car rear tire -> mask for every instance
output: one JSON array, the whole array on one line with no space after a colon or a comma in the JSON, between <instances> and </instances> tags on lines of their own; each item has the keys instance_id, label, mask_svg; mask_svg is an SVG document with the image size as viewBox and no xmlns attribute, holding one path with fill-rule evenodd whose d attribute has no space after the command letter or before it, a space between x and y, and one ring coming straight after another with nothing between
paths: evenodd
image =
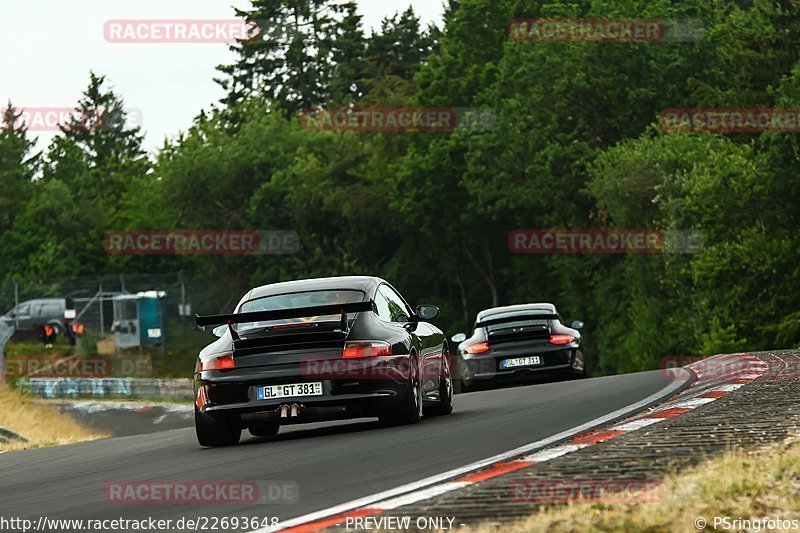
<instances>
[{"instance_id":1,"label":"car rear tire","mask_svg":"<svg viewBox=\"0 0 800 533\"><path fill-rule=\"evenodd\" d=\"M579 351L576 355L576 358L579 357L582 363L580 370L576 372L576 379L586 379L588 376L586 365L586 361L583 353Z\"/></svg>"},{"instance_id":2,"label":"car rear tire","mask_svg":"<svg viewBox=\"0 0 800 533\"><path fill-rule=\"evenodd\" d=\"M402 425L419 423L423 415L423 406L422 389L419 374L418 361L413 357L411 364L410 374L407 392L400 407L395 410L389 411L384 413L379 416L380 421L385 425Z\"/></svg>"},{"instance_id":3,"label":"car rear tire","mask_svg":"<svg viewBox=\"0 0 800 533\"><path fill-rule=\"evenodd\" d=\"M242 430L238 425L234 424L230 418L219 414L201 414L195 405L195 426L197 439L200 445L206 447L232 446L238 444L240 439Z\"/></svg>"},{"instance_id":4,"label":"car rear tire","mask_svg":"<svg viewBox=\"0 0 800 533\"><path fill-rule=\"evenodd\" d=\"M438 416L447 415L453 412L453 384L449 356L446 347L442 357L443 358L442 369L439 386L439 401L433 406L426 411L425 415Z\"/></svg>"},{"instance_id":5,"label":"car rear tire","mask_svg":"<svg viewBox=\"0 0 800 533\"><path fill-rule=\"evenodd\" d=\"M460 392L470 392L477 389L476 382L469 369L469 366L465 360L459 355L457 362L458 369L458 376L460 380Z\"/></svg>"},{"instance_id":6,"label":"car rear tire","mask_svg":"<svg viewBox=\"0 0 800 533\"><path fill-rule=\"evenodd\" d=\"M250 434L256 437L265 437L274 436L278 434L280 429L280 424L276 423L272 423L264 422L266 423L261 423L248 427Z\"/></svg>"}]
</instances>

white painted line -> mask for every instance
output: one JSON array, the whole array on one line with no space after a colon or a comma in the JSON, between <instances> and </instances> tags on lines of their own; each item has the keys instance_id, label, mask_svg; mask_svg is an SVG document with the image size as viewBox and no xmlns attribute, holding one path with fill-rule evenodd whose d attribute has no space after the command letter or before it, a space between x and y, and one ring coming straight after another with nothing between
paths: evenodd
<instances>
[{"instance_id":1,"label":"white painted line","mask_svg":"<svg viewBox=\"0 0 800 533\"><path fill-rule=\"evenodd\" d=\"M736 390L744 386L744 384L729 384L725 385L722 385L717 387L711 391L709 392L716 392L714 391L723 392L731 392Z\"/></svg>"},{"instance_id":2,"label":"white painted line","mask_svg":"<svg viewBox=\"0 0 800 533\"><path fill-rule=\"evenodd\" d=\"M632 431L657 423L661 421L661 419L655 418L643 418L621 424L610 428L609 431Z\"/></svg>"},{"instance_id":3,"label":"white painted line","mask_svg":"<svg viewBox=\"0 0 800 533\"><path fill-rule=\"evenodd\" d=\"M271 526L254 530L248 533L271 533L344 513L361 507L372 507L379 502L428 487L475 471L498 462L505 461L532 451L538 450L556 442L585 433L589 430L606 424L614 420L639 411L650 404L667 397L671 396L673 392L684 385L684 380L672 380L664 388L642 400L565 431L494 456L414 482L343 503L329 508L299 516ZM688 372L682 369L677 370Z\"/></svg>"},{"instance_id":4,"label":"white painted line","mask_svg":"<svg viewBox=\"0 0 800 533\"><path fill-rule=\"evenodd\" d=\"M534 454L521 457L518 461L523 462L541 463L576 451L587 446L586 444L575 444L573 445L564 445L545 450Z\"/></svg>"},{"instance_id":5,"label":"white painted line","mask_svg":"<svg viewBox=\"0 0 800 533\"><path fill-rule=\"evenodd\" d=\"M693 409L697 407L701 406L714 401L716 398L694 398L692 399L683 401L673 405L669 406L669 408L684 408Z\"/></svg>"},{"instance_id":6,"label":"white painted line","mask_svg":"<svg viewBox=\"0 0 800 533\"><path fill-rule=\"evenodd\" d=\"M744 374L737 376L737 379L749 379L751 380L756 379L762 376L763 372L761 373L752 373Z\"/></svg>"},{"instance_id":7,"label":"white painted line","mask_svg":"<svg viewBox=\"0 0 800 533\"><path fill-rule=\"evenodd\" d=\"M417 491L401 496L370 506L372 508L388 510L403 506L412 504L422 500L428 499L448 492L459 489L471 484L471 482L449 482L438 485L435 485L423 490Z\"/></svg>"}]
</instances>

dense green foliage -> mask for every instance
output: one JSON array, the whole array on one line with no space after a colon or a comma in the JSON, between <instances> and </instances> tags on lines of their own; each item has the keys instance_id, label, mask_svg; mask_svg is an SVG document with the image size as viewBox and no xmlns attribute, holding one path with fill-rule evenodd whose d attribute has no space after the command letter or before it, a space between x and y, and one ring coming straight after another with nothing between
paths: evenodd
<instances>
[{"instance_id":1,"label":"dense green foliage","mask_svg":"<svg viewBox=\"0 0 800 533\"><path fill-rule=\"evenodd\" d=\"M797 133L662 133L657 124L661 109L687 107L800 107L800 16L793 5L773 1L671 0L452 0L442 28L423 29L411 10L388 19L377 33L366 36L352 2L255 0L247 18L277 21L274 39L240 44L236 64L219 67L226 98L150 159L142 153L139 130L65 128L43 154L32 154L29 135L8 125L0 134L0 278L29 278L125 272L185 272L220 289L208 302L194 302L197 311L212 311L253 285L312 276L371 274L385 276L413 301L438 303L444 312L440 323L450 334L467 328L480 308L532 301L553 301L567 318L586 320L587 352L594 356L596 373L655 368L660 357L783 347L800 342L800 187ZM115 256L104 253L102 238L105 231L127 229L285 229L299 232L302 251L290 256ZM646 228L701 231L706 239L704 251L694 254L616 255L512 255L507 234L517 228ZM617 43L512 43L508 31L511 19L534 17L639 17L701 20L705 31L697 42ZM354 105L364 107L474 107L494 110L496 126L487 132L319 132L303 129L298 114L309 107ZM121 108L120 98L104 88L104 79L93 75L80 108Z\"/></svg>"}]
</instances>

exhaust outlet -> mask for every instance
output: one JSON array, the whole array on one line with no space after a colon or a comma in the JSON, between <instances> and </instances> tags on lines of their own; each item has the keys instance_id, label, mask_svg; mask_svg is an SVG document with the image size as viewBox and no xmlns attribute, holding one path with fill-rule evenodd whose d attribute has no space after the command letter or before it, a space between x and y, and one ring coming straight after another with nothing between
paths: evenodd
<instances>
[{"instance_id":1,"label":"exhaust outlet","mask_svg":"<svg viewBox=\"0 0 800 533\"><path fill-rule=\"evenodd\" d=\"M280 406L280 418L287 418L289 415L290 407L288 404L284 404Z\"/></svg>"},{"instance_id":2,"label":"exhaust outlet","mask_svg":"<svg viewBox=\"0 0 800 533\"><path fill-rule=\"evenodd\" d=\"M300 411L300 407L301 408L299 404L292 404L291 407L291 417L295 417L299 416Z\"/></svg>"}]
</instances>

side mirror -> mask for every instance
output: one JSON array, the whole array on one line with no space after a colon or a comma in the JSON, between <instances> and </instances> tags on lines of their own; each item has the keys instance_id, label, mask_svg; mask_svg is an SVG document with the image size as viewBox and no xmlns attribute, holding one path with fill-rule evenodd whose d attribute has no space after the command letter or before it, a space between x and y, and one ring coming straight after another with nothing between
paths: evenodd
<instances>
[{"instance_id":1,"label":"side mirror","mask_svg":"<svg viewBox=\"0 0 800 533\"><path fill-rule=\"evenodd\" d=\"M416 312L419 317L424 320L430 320L434 319L438 316L440 311L438 307L431 305L421 305L417 307Z\"/></svg>"},{"instance_id":2,"label":"side mirror","mask_svg":"<svg viewBox=\"0 0 800 533\"><path fill-rule=\"evenodd\" d=\"M222 337L225 333L228 327L227 325L221 325L216 327L212 330L212 334L218 338Z\"/></svg>"},{"instance_id":3,"label":"side mirror","mask_svg":"<svg viewBox=\"0 0 800 533\"><path fill-rule=\"evenodd\" d=\"M457 333L451 337L451 341L455 343L459 344L467 339L467 336L463 333Z\"/></svg>"},{"instance_id":4,"label":"side mirror","mask_svg":"<svg viewBox=\"0 0 800 533\"><path fill-rule=\"evenodd\" d=\"M572 322L571 327L572 329L579 330L583 329L585 325L583 321L575 320L577 321Z\"/></svg>"}]
</instances>

